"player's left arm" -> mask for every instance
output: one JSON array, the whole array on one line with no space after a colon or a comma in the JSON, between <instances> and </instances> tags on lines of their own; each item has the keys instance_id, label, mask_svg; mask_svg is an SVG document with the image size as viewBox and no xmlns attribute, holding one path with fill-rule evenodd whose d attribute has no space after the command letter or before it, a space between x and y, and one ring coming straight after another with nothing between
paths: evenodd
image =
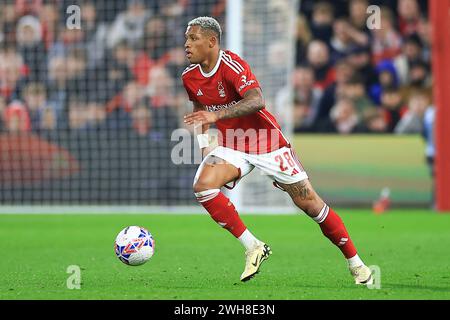
<instances>
[{"instance_id":1,"label":"player's left arm","mask_svg":"<svg viewBox=\"0 0 450 320\"><path fill-rule=\"evenodd\" d=\"M214 112L204 111L199 111L189 114L184 117L184 122L188 124L188 125L192 124L196 121L200 121L204 124L210 124L215 122L221 119L226 119L239 117L247 115L258 111L264 108L264 98L260 87L247 90L243 95L242 99L232 107Z\"/></svg>"},{"instance_id":2,"label":"player's left arm","mask_svg":"<svg viewBox=\"0 0 450 320\"><path fill-rule=\"evenodd\" d=\"M248 90L244 93L243 98L236 104L234 106L227 109L223 109L216 112L218 119L226 119L244 116L258 111L264 108L265 103L264 98L262 92L260 88L254 88Z\"/></svg>"}]
</instances>

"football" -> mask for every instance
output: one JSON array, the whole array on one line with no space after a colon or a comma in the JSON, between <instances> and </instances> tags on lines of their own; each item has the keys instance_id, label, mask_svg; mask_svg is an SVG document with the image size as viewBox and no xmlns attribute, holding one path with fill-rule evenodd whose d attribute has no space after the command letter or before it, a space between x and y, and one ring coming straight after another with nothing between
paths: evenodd
<instances>
[{"instance_id":1,"label":"football","mask_svg":"<svg viewBox=\"0 0 450 320\"><path fill-rule=\"evenodd\" d=\"M148 261L154 255L154 240L150 232L145 228L137 226L129 226L125 228L117 235L114 246L115 253L119 260L128 265L133 266L141 265Z\"/></svg>"}]
</instances>

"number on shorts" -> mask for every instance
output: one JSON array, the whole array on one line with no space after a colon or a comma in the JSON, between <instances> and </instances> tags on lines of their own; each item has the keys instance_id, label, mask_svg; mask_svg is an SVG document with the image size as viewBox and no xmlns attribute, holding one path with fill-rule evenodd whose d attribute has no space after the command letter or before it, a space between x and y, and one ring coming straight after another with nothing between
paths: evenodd
<instances>
[{"instance_id":1,"label":"number on shorts","mask_svg":"<svg viewBox=\"0 0 450 320\"><path fill-rule=\"evenodd\" d=\"M288 167L284 165L284 161L282 156L281 155L277 155L275 158L275 162L279 162L280 170L283 172L287 170L288 168ZM295 167L295 164L289 152L287 151L283 153L285 159L290 167Z\"/></svg>"},{"instance_id":2,"label":"number on shorts","mask_svg":"<svg viewBox=\"0 0 450 320\"><path fill-rule=\"evenodd\" d=\"M288 168L289 167L285 167L284 164L283 157L282 159L281 155L277 155L275 158L275 161L280 163L279 164L279 165L282 172L286 171Z\"/></svg>"},{"instance_id":3,"label":"number on shorts","mask_svg":"<svg viewBox=\"0 0 450 320\"><path fill-rule=\"evenodd\" d=\"M284 156L285 158L288 162L289 166L294 167L295 167L295 164L289 152L287 150L285 153L284 151Z\"/></svg>"}]
</instances>

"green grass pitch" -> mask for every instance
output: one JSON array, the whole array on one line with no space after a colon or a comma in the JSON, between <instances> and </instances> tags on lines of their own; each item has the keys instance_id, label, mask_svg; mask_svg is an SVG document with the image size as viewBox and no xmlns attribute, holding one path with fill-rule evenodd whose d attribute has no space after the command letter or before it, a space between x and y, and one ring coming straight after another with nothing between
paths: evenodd
<instances>
[{"instance_id":1,"label":"green grass pitch","mask_svg":"<svg viewBox=\"0 0 450 320\"><path fill-rule=\"evenodd\" d=\"M293 299L450 299L450 215L414 210L392 211L379 217L366 210L348 210L340 209L340 213L362 257L368 265L378 265L381 271L381 289L371 289L355 286L340 252L321 233L317 225L308 217L301 215L243 215L243 219L252 232L272 246L273 254L262 266L260 274L247 283L239 283L239 277L244 267L244 252L239 242L213 222L207 214L193 215L0 215L0 242L3 248L0 266L0 299L224 299ZM156 253L150 261L139 267L126 266L117 259L113 250L113 242L117 233L126 225L140 225L149 229L156 241ZM66 282L69 276L67 269L71 264L81 267L81 289L67 289Z\"/></svg>"}]
</instances>

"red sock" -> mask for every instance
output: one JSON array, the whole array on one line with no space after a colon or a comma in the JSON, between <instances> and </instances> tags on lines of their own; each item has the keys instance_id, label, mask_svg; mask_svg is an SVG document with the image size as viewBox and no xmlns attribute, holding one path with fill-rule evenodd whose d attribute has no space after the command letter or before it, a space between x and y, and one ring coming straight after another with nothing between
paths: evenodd
<instances>
[{"instance_id":1,"label":"red sock","mask_svg":"<svg viewBox=\"0 0 450 320\"><path fill-rule=\"evenodd\" d=\"M347 259L354 257L357 253L355 246L350 238L348 233L343 222L339 216L331 209L326 204L317 217L313 219L318 222L321 229L324 235L334 244L338 247Z\"/></svg>"},{"instance_id":2,"label":"red sock","mask_svg":"<svg viewBox=\"0 0 450 320\"><path fill-rule=\"evenodd\" d=\"M246 227L240 218L234 206L226 196L218 189L214 189L195 193L197 199L202 206L206 209L213 219L220 225L231 233L237 238L246 230Z\"/></svg>"}]
</instances>

